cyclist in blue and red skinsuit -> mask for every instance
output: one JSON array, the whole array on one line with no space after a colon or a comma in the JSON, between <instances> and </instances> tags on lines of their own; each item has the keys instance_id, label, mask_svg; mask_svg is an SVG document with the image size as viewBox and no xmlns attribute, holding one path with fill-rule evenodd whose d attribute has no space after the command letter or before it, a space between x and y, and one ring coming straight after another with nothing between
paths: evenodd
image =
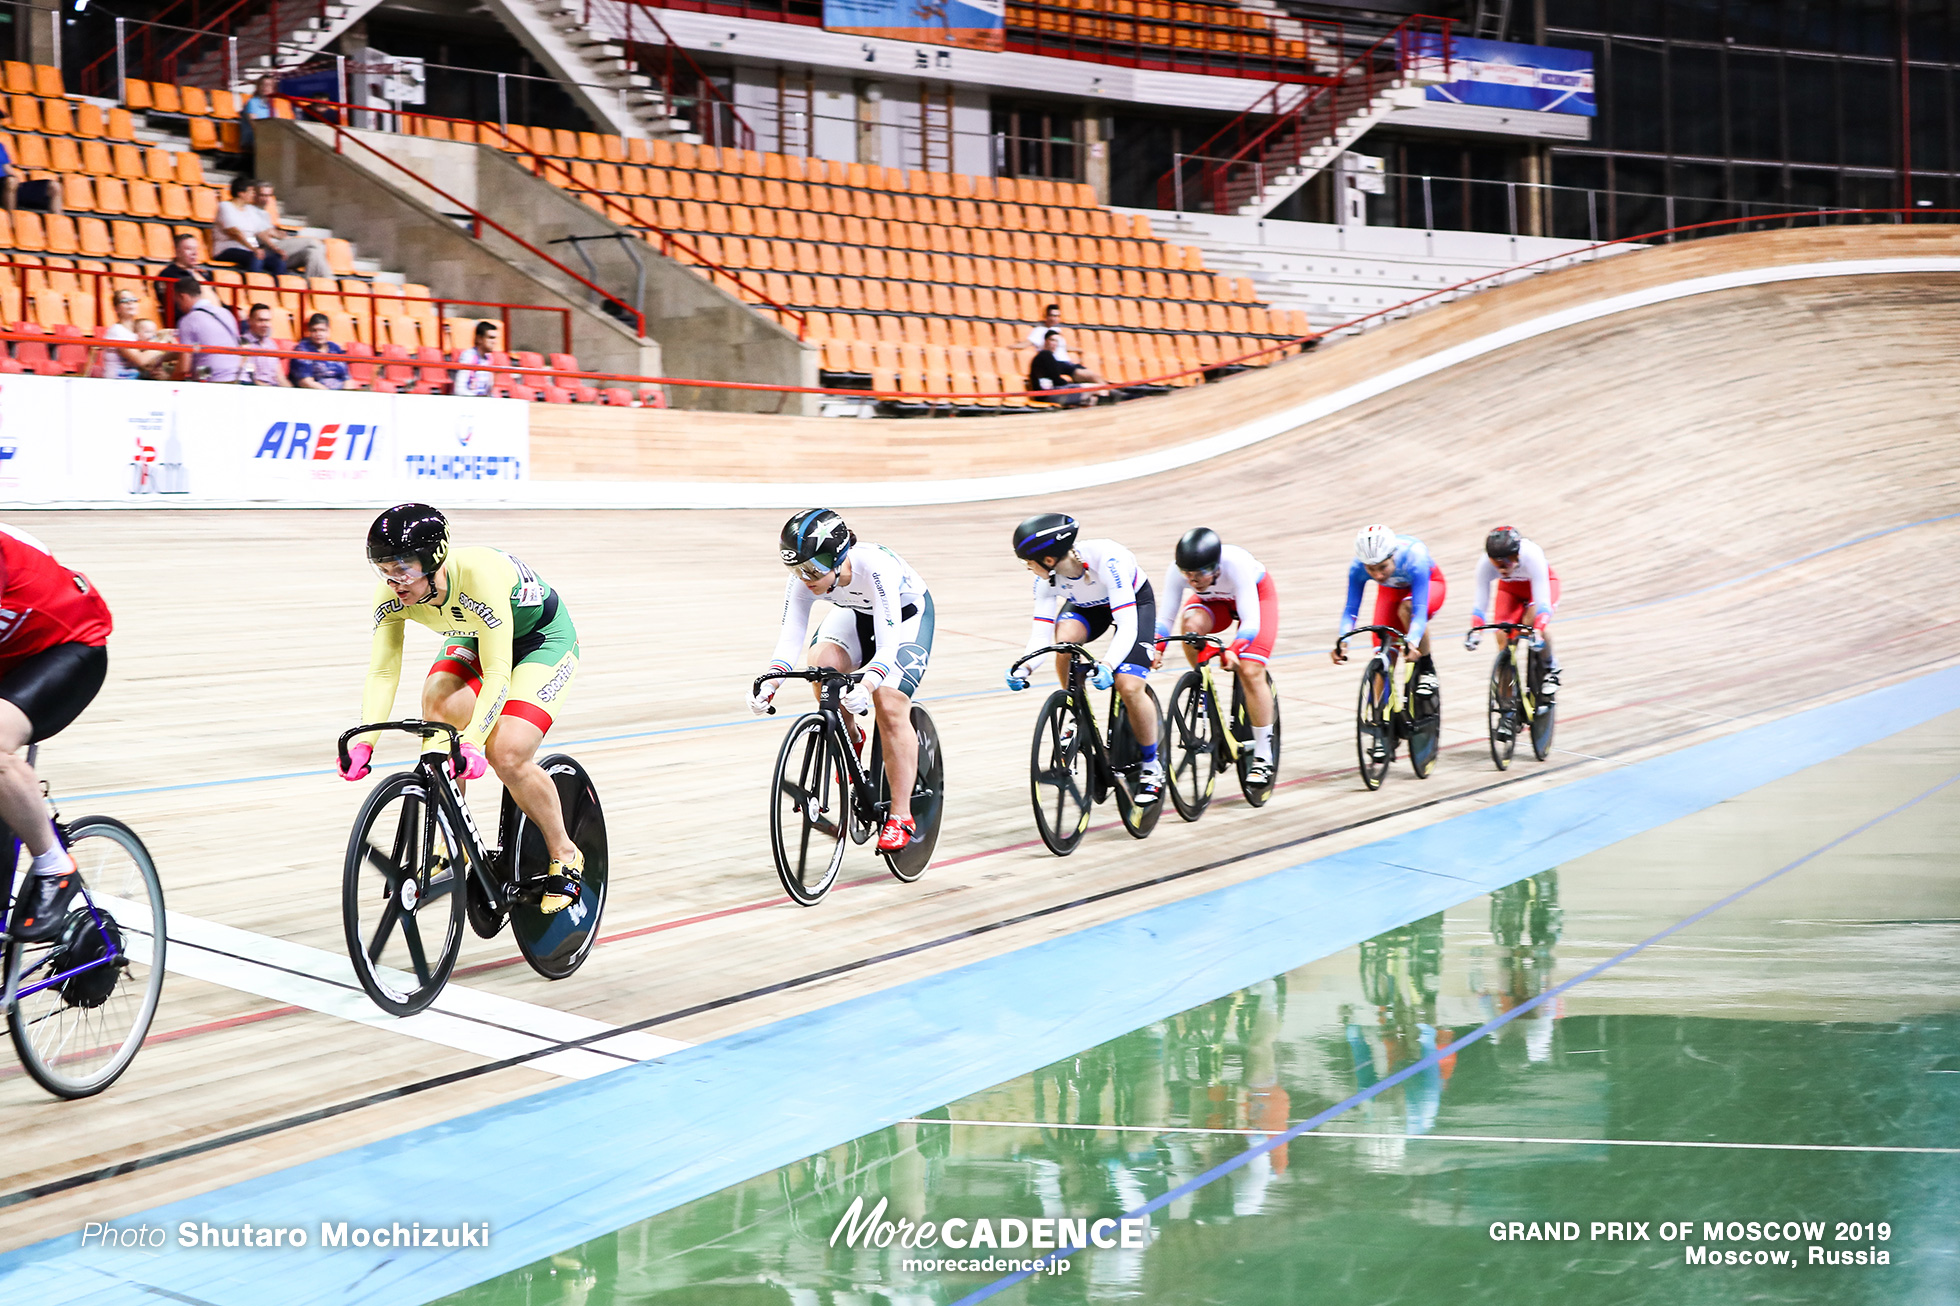
<instances>
[{"instance_id":1,"label":"cyclist in blue and red skinsuit","mask_svg":"<svg viewBox=\"0 0 1960 1306\"><path fill-rule=\"evenodd\" d=\"M109 607L86 577L59 564L41 541L23 531L0 524L0 821L17 834L33 859L18 895L10 933L29 941L45 940L59 933L80 880L75 862L57 840L37 776L17 750L60 733L88 706L105 681L107 663L106 642L113 626Z\"/></svg>"},{"instance_id":2,"label":"cyclist in blue and red skinsuit","mask_svg":"<svg viewBox=\"0 0 1960 1306\"><path fill-rule=\"evenodd\" d=\"M1391 528L1378 524L1365 527L1356 535L1354 558L1349 567L1347 595L1338 633L1344 635L1354 629L1364 588L1369 579L1376 581L1377 593L1372 625L1391 626L1403 632L1419 653L1414 689L1418 695L1435 695L1438 687L1428 639L1428 622L1442 607L1446 593L1445 578L1420 539L1397 535ZM1331 660L1337 664L1347 661L1343 647L1337 643L1330 651Z\"/></svg>"}]
</instances>

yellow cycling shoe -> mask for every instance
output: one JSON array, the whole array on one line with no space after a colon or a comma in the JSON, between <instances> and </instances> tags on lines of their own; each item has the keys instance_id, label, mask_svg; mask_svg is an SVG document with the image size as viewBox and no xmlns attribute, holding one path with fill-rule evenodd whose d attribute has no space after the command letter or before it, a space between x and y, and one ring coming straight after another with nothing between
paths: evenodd
<instances>
[{"instance_id":1,"label":"yellow cycling shoe","mask_svg":"<svg viewBox=\"0 0 1960 1306\"><path fill-rule=\"evenodd\" d=\"M580 896L584 863L583 852L577 852L573 859L566 861L552 860L549 865L539 906L542 913L549 915L561 911Z\"/></svg>"}]
</instances>

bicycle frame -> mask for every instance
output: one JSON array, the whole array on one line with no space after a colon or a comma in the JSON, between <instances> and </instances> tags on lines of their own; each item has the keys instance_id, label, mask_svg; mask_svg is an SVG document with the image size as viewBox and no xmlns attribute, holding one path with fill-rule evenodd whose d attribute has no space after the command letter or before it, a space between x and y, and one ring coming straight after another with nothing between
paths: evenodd
<instances>
[{"instance_id":1,"label":"bicycle frame","mask_svg":"<svg viewBox=\"0 0 1960 1306\"><path fill-rule=\"evenodd\" d=\"M1051 653L1067 653L1070 657L1068 688L1072 703L1090 727L1085 745L1090 750L1093 762L1105 782L1113 784L1114 772L1104 735L1111 725L1098 722L1086 687L1090 670L1098 663L1098 658L1081 644L1056 644L1029 652L1013 664L1009 672L1017 672L1035 659ZM1109 715L1113 723L1114 715L1113 708Z\"/></svg>"},{"instance_id":2,"label":"bicycle frame","mask_svg":"<svg viewBox=\"0 0 1960 1306\"><path fill-rule=\"evenodd\" d=\"M1416 659L1407 655L1412 651L1404 633L1391 626L1356 626L1337 640L1337 647L1354 637L1366 634L1379 634L1384 640L1370 653L1371 661L1380 661L1388 671L1391 688L1387 707L1391 714L1409 715L1408 688Z\"/></svg>"},{"instance_id":3,"label":"bicycle frame","mask_svg":"<svg viewBox=\"0 0 1960 1306\"><path fill-rule=\"evenodd\" d=\"M1213 739L1223 743L1225 750L1224 760L1227 764L1235 766L1243 746L1225 719L1225 712L1219 701L1216 671L1220 661L1216 657L1199 660L1195 668L1201 675L1207 702L1207 712L1213 732ZM1226 641L1214 634L1184 634L1168 636L1164 642L1185 644L1200 647L1209 645L1222 652L1227 646ZM1237 683L1236 672L1232 682Z\"/></svg>"},{"instance_id":4,"label":"bicycle frame","mask_svg":"<svg viewBox=\"0 0 1960 1306\"><path fill-rule=\"evenodd\" d=\"M124 956L117 946L115 933L107 928L84 883L80 891L93 923L104 944L105 954L91 962L57 973L16 989L12 987L13 977L8 977L9 988L0 997L0 1009L10 1009L19 998L30 996L94 969L115 964ZM6 913L0 920L0 940L9 940L8 926L13 914L13 892L23 845L17 834L8 830L4 863L0 865L0 906ZM69 847L67 831L56 812L51 823L60 846L65 850ZM39 746L29 745L27 764L32 767L37 756ZM48 794L47 784L42 781L43 796Z\"/></svg>"},{"instance_id":5,"label":"bicycle frame","mask_svg":"<svg viewBox=\"0 0 1960 1306\"><path fill-rule=\"evenodd\" d=\"M845 758L854 818L875 830L883 826L883 816L877 798L877 781L883 771L882 738L868 769L860 760L856 748L851 745L840 700L844 687L860 681L864 672L841 672L828 668L807 668L802 670L761 676L752 683L753 694L766 682L796 679L817 683L819 691L817 711L824 720L824 728L832 743ZM776 712L773 704L769 710L771 716Z\"/></svg>"},{"instance_id":6,"label":"bicycle frame","mask_svg":"<svg viewBox=\"0 0 1960 1306\"><path fill-rule=\"evenodd\" d=\"M423 736L433 732L446 732L449 738L449 750L433 749L422 752L413 768L422 775L434 798L438 819L442 820L451 839L459 845L470 873L475 876L479 887L498 910L505 910L509 904L505 886L495 872L502 850L487 847L459 785L446 761L459 771L464 765L458 729L446 723L415 720L363 724L348 730L339 737L337 748L343 773L351 763L348 751L349 741L359 734L382 730L395 730Z\"/></svg>"},{"instance_id":7,"label":"bicycle frame","mask_svg":"<svg viewBox=\"0 0 1960 1306\"><path fill-rule=\"evenodd\" d=\"M1521 725L1532 721L1537 705L1537 696L1531 687L1529 668L1532 643L1528 637L1535 629L1521 622L1482 623L1472 628L1470 634L1490 629L1508 637L1505 652L1511 664L1514 688L1521 710Z\"/></svg>"}]
</instances>

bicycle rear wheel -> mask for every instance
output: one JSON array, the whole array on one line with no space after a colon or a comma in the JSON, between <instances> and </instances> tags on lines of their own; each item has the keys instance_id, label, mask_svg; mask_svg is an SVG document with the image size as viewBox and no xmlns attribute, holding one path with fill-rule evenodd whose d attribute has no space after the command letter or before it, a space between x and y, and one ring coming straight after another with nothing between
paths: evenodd
<instances>
[{"instance_id":1,"label":"bicycle rear wheel","mask_svg":"<svg viewBox=\"0 0 1960 1306\"><path fill-rule=\"evenodd\" d=\"M1167 752L1167 787L1180 818L1188 822L1198 821L1206 809L1214 793L1218 765L1209 712L1205 703L1202 673L1194 668L1181 675L1173 690L1164 738Z\"/></svg>"},{"instance_id":2,"label":"bicycle rear wheel","mask_svg":"<svg viewBox=\"0 0 1960 1306\"><path fill-rule=\"evenodd\" d=\"M896 878L904 882L915 882L928 866L939 834L944 810L944 756L934 722L924 707L915 703L911 709L911 719L918 741L917 772L913 790L912 812L917 832L906 848L895 854L883 854L887 867ZM888 804L890 795L888 775L881 766L877 796L881 805Z\"/></svg>"},{"instance_id":3,"label":"bicycle rear wheel","mask_svg":"<svg viewBox=\"0 0 1960 1306\"><path fill-rule=\"evenodd\" d=\"M1545 760L1551 750L1556 714L1556 699L1545 695L1543 685L1547 659L1543 650L1534 648L1529 655L1528 668L1529 685L1534 709L1530 725L1530 733L1534 756L1539 761Z\"/></svg>"},{"instance_id":4,"label":"bicycle rear wheel","mask_svg":"<svg viewBox=\"0 0 1960 1306\"><path fill-rule=\"evenodd\" d=\"M1377 656L1371 659L1364 670L1357 705L1357 754L1360 773L1365 787L1372 791L1380 787L1393 760L1395 745L1389 710L1391 678L1387 664Z\"/></svg>"},{"instance_id":5,"label":"bicycle rear wheel","mask_svg":"<svg viewBox=\"0 0 1960 1306\"><path fill-rule=\"evenodd\" d=\"M579 763L567 755L552 754L538 762L557 790L566 831L584 857L580 897L556 913L546 914L538 907L538 893L525 882L541 879L548 871L549 853L542 835L506 790L503 829L513 835L516 877L522 888L510 898L510 919L513 935L525 959L534 971L550 979L563 979L578 969L595 943L608 892L609 852L604 816L592 782Z\"/></svg>"},{"instance_id":6,"label":"bicycle rear wheel","mask_svg":"<svg viewBox=\"0 0 1960 1306\"><path fill-rule=\"evenodd\" d=\"M1044 844L1057 856L1065 856L1075 850L1087 829L1093 805L1091 762L1084 735L1095 727L1093 722L1081 720L1069 691L1058 689L1051 694L1038 717L1031 753L1031 795L1038 831Z\"/></svg>"},{"instance_id":7,"label":"bicycle rear wheel","mask_svg":"<svg viewBox=\"0 0 1960 1306\"><path fill-rule=\"evenodd\" d=\"M1409 757L1412 769L1417 777L1426 779L1432 771L1440 745L1441 696L1439 685L1435 693L1426 695L1416 693L1412 686L1409 692L1410 712Z\"/></svg>"},{"instance_id":8,"label":"bicycle rear wheel","mask_svg":"<svg viewBox=\"0 0 1960 1306\"><path fill-rule=\"evenodd\" d=\"M851 793L845 760L838 754L822 713L808 713L793 723L779 752L770 793L770 840L778 875L787 894L801 906L814 906L834 884L842 861L849 826Z\"/></svg>"},{"instance_id":9,"label":"bicycle rear wheel","mask_svg":"<svg viewBox=\"0 0 1960 1306\"><path fill-rule=\"evenodd\" d=\"M418 771L392 774L377 784L361 808L350 834L343 871L343 921L345 938L357 978L378 1007L404 1017L426 1008L439 994L459 956L465 909L465 854L432 800L427 779Z\"/></svg>"},{"instance_id":10,"label":"bicycle rear wheel","mask_svg":"<svg viewBox=\"0 0 1960 1306\"><path fill-rule=\"evenodd\" d=\"M1264 786L1255 786L1249 783L1248 777L1252 760L1251 729L1242 683L1235 676L1232 706L1233 729L1242 741L1236 764L1236 772L1242 793L1249 805L1256 808L1265 805L1277 784L1281 739L1280 703L1269 671L1264 674L1273 709L1272 733L1270 737L1272 776Z\"/></svg>"},{"instance_id":11,"label":"bicycle rear wheel","mask_svg":"<svg viewBox=\"0 0 1960 1306\"><path fill-rule=\"evenodd\" d=\"M1132 796L1140 775L1142 760L1140 746L1120 695L1111 691L1111 726L1108 747L1118 806L1126 831L1138 839L1148 838L1161 816L1164 805L1160 794L1158 801L1145 805L1136 804ZM1157 718L1160 751L1165 738L1163 711L1153 688L1146 683L1144 691Z\"/></svg>"},{"instance_id":12,"label":"bicycle rear wheel","mask_svg":"<svg viewBox=\"0 0 1960 1306\"><path fill-rule=\"evenodd\" d=\"M1519 709L1514 676L1511 671L1510 649L1500 649L1493 664L1488 688L1487 709L1489 744L1493 762L1499 771L1507 770L1514 756L1519 718Z\"/></svg>"},{"instance_id":13,"label":"bicycle rear wheel","mask_svg":"<svg viewBox=\"0 0 1960 1306\"><path fill-rule=\"evenodd\" d=\"M6 991L14 993L65 972L78 971L67 979L16 998L7 1013L10 1034L21 1063L38 1084L58 1097L76 1099L102 1092L125 1071L142 1045L159 1000L167 945L163 896L153 861L136 833L109 816L88 816L66 826L66 843L80 870L84 896L77 899L62 933L39 944L10 939L6 957Z\"/></svg>"}]
</instances>

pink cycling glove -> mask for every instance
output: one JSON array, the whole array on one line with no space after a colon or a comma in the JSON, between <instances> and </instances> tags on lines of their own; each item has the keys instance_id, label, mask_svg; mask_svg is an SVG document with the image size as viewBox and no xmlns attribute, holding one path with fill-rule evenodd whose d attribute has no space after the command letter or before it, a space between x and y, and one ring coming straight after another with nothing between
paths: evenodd
<instances>
[{"instance_id":1,"label":"pink cycling glove","mask_svg":"<svg viewBox=\"0 0 1960 1306\"><path fill-rule=\"evenodd\" d=\"M466 741L460 744L464 767L460 774L456 774L452 760L452 772L458 779L467 780L479 779L487 773L489 768L486 756L481 748Z\"/></svg>"},{"instance_id":2,"label":"pink cycling glove","mask_svg":"<svg viewBox=\"0 0 1960 1306\"><path fill-rule=\"evenodd\" d=\"M370 763L373 751L373 745L365 743L356 743L349 748L349 767L339 770L340 778L349 781L358 781L366 777L370 772Z\"/></svg>"}]
</instances>

